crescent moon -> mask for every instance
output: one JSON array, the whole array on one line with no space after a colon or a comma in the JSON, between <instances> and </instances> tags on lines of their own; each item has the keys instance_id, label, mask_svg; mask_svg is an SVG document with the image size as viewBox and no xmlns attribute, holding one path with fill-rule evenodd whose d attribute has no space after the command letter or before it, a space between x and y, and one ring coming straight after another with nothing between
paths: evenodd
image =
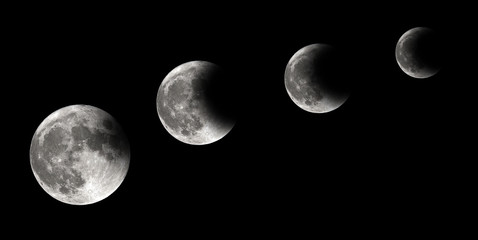
<instances>
[{"instance_id":1,"label":"crescent moon","mask_svg":"<svg viewBox=\"0 0 478 240\"><path fill-rule=\"evenodd\" d=\"M435 31L429 28L421 27L416 27L405 32L399 39L396 45L395 52L396 60L401 70L409 76L420 79L431 77L438 73L441 67L440 46L441 48L440 40Z\"/></svg>"},{"instance_id":2,"label":"crescent moon","mask_svg":"<svg viewBox=\"0 0 478 240\"><path fill-rule=\"evenodd\" d=\"M350 94L346 80L341 78L337 73L341 67L338 58L338 53L333 46L325 44L311 44L300 49L292 56L287 65L284 76L285 85L288 95L297 106L306 111L314 113L326 113L334 110L340 107L348 98Z\"/></svg>"}]
</instances>

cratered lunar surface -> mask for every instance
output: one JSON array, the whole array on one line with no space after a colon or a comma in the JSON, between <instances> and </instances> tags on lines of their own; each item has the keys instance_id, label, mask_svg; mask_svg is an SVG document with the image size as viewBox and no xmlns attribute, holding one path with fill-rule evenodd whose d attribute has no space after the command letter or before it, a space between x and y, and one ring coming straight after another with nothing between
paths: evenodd
<instances>
[{"instance_id":1,"label":"cratered lunar surface","mask_svg":"<svg viewBox=\"0 0 478 240\"><path fill-rule=\"evenodd\" d=\"M178 66L168 73L162 82L158 91L156 104L159 117L161 122L165 128L173 137L182 142L194 145L202 145L212 143L224 137L233 127L235 123L235 117L230 114L233 106L228 106L227 92L228 88L221 88L228 80L225 75L223 69L217 65L206 61L191 61Z\"/></svg>"},{"instance_id":2,"label":"cratered lunar surface","mask_svg":"<svg viewBox=\"0 0 478 240\"><path fill-rule=\"evenodd\" d=\"M74 205L83 205L95 203L106 198L114 192L123 181L128 171L130 160L130 150L128 140L119 124L110 114L96 107L85 105L72 105L60 109L52 113L40 124L33 136L30 149L30 161L34 176L44 190L52 197L62 202Z\"/></svg>"},{"instance_id":3,"label":"cratered lunar surface","mask_svg":"<svg viewBox=\"0 0 478 240\"><path fill-rule=\"evenodd\" d=\"M284 76L286 89L288 94L295 104L304 110L314 113L326 113L336 109L342 105L348 98L350 94L348 83L339 72L341 68L347 68L344 66L340 66L339 53L335 48L330 45L324 44L312 44L302 48L292 56L286 67ZM346 71L346 69L341 70Z\"/></svg>"},{"instance_id":4,"label":"cratered lunar surface","mask_svg":"<svg viewBox=\"0 0 478 240\"><path fill-rule=\"evenodd\" d=\"M396 45L395 54L396 60L401 69L408 75L415 78L427 78L433 76L440 70L441 64L441 56L444 52L439 49L441 46L439 37L435 31L429 28L421 27L417 27L409 30L401 36Z\"/></svg>"}]
</instances>

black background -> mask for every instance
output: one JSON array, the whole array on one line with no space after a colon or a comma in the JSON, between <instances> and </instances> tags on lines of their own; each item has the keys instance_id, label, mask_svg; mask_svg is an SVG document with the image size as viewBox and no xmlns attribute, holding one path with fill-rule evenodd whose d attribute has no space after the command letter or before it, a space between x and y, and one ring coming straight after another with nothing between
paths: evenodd
<instances>
[{"instance_id":1,"label":"black background","mask_svg":"<svg viewBox=\"0 0 478 240\"><path fill-rule=\"evenodd\" d=\"M8 222L14 225L42 226L53 231L99 231L122 234L126 232L156 236L268 236L274 234L334 235L395 234L418 230L440 234L451 229L452 223L458 221L469 175L464 171L471 158L464 152L473 145L465 139L471 135L468 101L472 97L464 92L470 79L463 71L468 47L461 27L466 24L466 6L441 6L436 4L393 4L305 3L295 2L269 5L253 3L207 3L79 5L28 5L16 7L6 22L9 44L6 68L9 76L4 82L4 100L9 140L4 151L9 151L7 179ZM72 104L87 104L101 108L115 117L128 135L131 146L130 169L122 185L108 198L92 205L72 206L53 199L39 186L32 173L29 161L30 141L38 125L53 111ZM161 124L156 111L155 99L161 81L174 67L192 60L210 61L226 68L239 88L239 119L231 132L218 142L202 146L187 145L171 137ZM286 92L283 79L286 64L297 50L312 43L328 43L349 52L349 64L342 69L353 83L352 95L342 107L328 114L313 114L296 107ZM450 43L442 47L447 62L438 74L428 79L413 79L402 72L396 62L394 53L396 42L405 31L416 26L425 26L436 30Z\"/></svg>"}]
</instances>

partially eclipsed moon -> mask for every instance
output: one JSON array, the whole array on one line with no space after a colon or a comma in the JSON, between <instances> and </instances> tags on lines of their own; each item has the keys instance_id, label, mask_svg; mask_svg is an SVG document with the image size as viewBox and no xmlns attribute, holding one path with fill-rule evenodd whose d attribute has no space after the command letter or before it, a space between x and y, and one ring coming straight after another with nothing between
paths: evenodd
<instances>
[{"instance_id":1,"label":"partially eclipsed moon","mask_svg":"<svg viewBox=\"0 0 478 240\"><path fill-rule=\"evenodd\" d=\"M84 105L73 105L59 109L48 116L38 127L32 139L30 150L30 161L34 176L44 190L52 197L62 202L75 205L91 204L104 199L110 195L120 186L126 175L129 167L130 157L129 143L120 126L114 118L106 112L96 107Z\"/></svg>"},{"instance_id":2,"label":"partially eclipsed moon","mask_svg":"<svg viewBox=\"0 0 478 240\"><path fill-rule=\"evenodd\" d=\"M348 98L350 94L345 79L341 78L339 73L340 69L338 58L338 53L334 47L324 44L313 44L302 48L292 56L286 67L284 79L285 79L285 86L289 96L295 104L304 110L314 113L326 113L334 110L341 106Z\"/></svg>"},{"instance_id":3,"label":"partially eclipsed moon","mask_svg":"<svg viewBox=\"0 0 478 240\"><path fill-rule=\"evenodd\" d=\"M223 71L220 67L212 63L204 61L191 61L183 64L175 68L165 77L160 86L158 91L156 104L159 117L162 124L169 133L178 140L185 143L195 145L202 145L211 143L217 141L225 136L233 127L235 123L235 119L228 114L229 110L226 104L221 103L228 101L223 97L217 97L222 95L226 95L228 89L221 89L217 87L226 81Z\"/></svg>"},{"instance_id":4,"label":"partially eclipsed moon","mask_svg":"<svg viewBox=\"0 0 478 240\"><path fill-rule=\"evenodd\" d=\"M434 75L439 71L441 66L440 55L443 51L439 49L440 45L438 36L436 34L432 29L423 27L416 27L405 32L400 38L396 46L395 53L396 59L398 64L402 70L404 72L408 75L415 78L427 78Z\"/></svg>"}]
</instances>

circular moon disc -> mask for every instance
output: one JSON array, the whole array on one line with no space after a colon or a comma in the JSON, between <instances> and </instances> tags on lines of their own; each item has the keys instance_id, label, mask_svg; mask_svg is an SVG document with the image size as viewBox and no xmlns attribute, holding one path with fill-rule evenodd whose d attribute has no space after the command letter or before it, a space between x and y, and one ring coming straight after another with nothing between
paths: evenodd
<instances>
[{"instance_id":1,"label":"circular moon disc","mask_svg":"<svg viewBox=\"0 0 478 240\"><path fill-rule=\"evenodd\" d=\"M348 98L350 94L345 82L337 73L338 71L337 51L332 46L324 44L313 44L304 47L295 53L291 58L286 67L284 79L285 79L285 86L288 94L295 104L304 110L314 113L326 113L334 110L341 106Z\"/></svg>"},{"instance_id":2,"label":"circular moon disc","mask_svg":"<svg viewBox=\"0 0 478 240\"><path fill-rule=\"evenodd\" d=\"M398 64L402 70L404 72L408 75L415 78L427 78L436 74L440 68L440 52L444 52L439 50L440 45L438 41L439 39L435 32L431 29L423 27L417 27L409 30L401 36L396 46L395 52L395 56Z\"/></svg>"},{"instance_id":3,"label":"circular moon disc","mask_svg":"<svg viewBox=\"0 0 478 240\"><path fill-rule=\"evenodd\" d=\"M85 105L72 105L60 109L49 115L39 126L33 136L30 149L30 161L34 176L44 190L52 197L62 202L74 205L83 205L95 203L108 197L119 187L126 175L129 167L130 157L129 143L119 124L110 114L96 107Z\"/></svg>"},{"instance_id":4,"label":"circular moon disc","mask_svg":"<svg viewBox=\"0 0 478 240\"><path fill-rule=\"evenodd\" d=\"M227 113L230 109L219 104L223 101L227 100L218 96L226 94L226 89L218 89L218 86L226 80L220 67L212 63L204 61L193 61L182 64L175 68L165 77L160 86L158 91L156 104L159 117L162 124L169 133L178 140L185 143L195 145L202 145L214 142L224 137L233 127L235 123L234 117L230 117Z\"/></svg>"}]
</instances>

